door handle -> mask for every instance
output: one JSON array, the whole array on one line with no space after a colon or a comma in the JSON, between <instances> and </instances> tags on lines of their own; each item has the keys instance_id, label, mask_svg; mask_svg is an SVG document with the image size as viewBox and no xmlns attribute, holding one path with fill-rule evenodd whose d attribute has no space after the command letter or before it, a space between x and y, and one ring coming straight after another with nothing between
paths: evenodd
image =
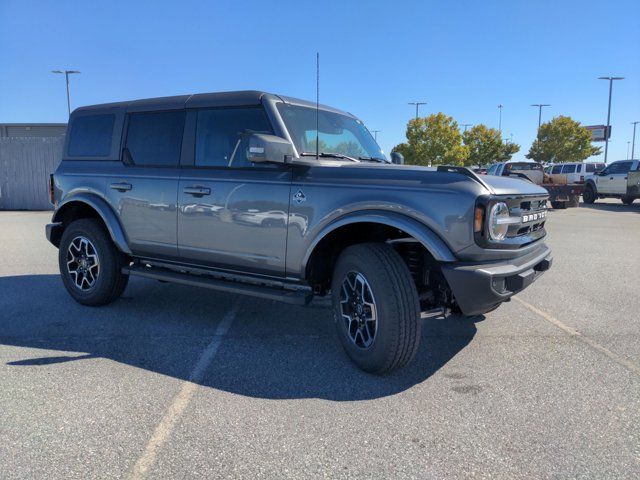
<instances>
[{"instance_id":1,"label":"door handle","mask_svg":"<svg viewBox=\"0 0 640 480\"><path fill-rule=\"evenodd\" d=\"M128 191L132 189L132 185L130 183L124 182L120 182L118 183L114 183L110 184L110 188L115 190L122 191L120 192Z\"/></svg>"},{"instance_id":2,"label":"door handle","mask_svg":"<svg viewBox=\"0 0 640 480\"><path fill-rule=\"evenodd\" d=\"M211 189L207 187L195 186L191 186L193 187L185 187L183 190L184 193L187 194L197 197L200 197L211 194Z\"/></svg>"}]
</instances>

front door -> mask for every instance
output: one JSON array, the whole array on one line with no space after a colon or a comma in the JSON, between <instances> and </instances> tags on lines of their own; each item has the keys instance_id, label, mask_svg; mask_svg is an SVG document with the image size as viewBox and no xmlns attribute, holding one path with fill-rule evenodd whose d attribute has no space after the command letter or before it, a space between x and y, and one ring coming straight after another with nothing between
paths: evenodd
<instances>
[{"instance_id":1,"label":"front door","mask_svg":"<svg viewBox=\"0 0 640 480\"><path fill-rule=\"evenodd\" d=\"M618 162L612 165L612 167L616 166L615 170L611 176L612 177L611 184L612 193L620 195L626 194L627 188L628 178L628 174L630 170L632 165L632 161L627 161L623 162Z\"/></svg>"},{"instance_id":2,"label":"front door","mask_svg":"<svg viewBox=\"0 0 640 480\"><path fill-rule=\"evenodd\" d=\"M285 271L286 238L291 182L291 168L285 165L252 164L246 160L247 133L254 132L271 133L271 128L262 107L204 109L197 112L193 165L184 166L179 184L178 241L179 255L183 261L235 271L284 277Z\"/></svg>"},{"instance_id":3,"label":"front door","mask_svg":"<svg viewBox=\"0 0 640 480\"><path fill-rule=\"evenodd\" d=\"M126 235L132 252L136 255L154 257L175 257L177 253L177 197L179 177L179 164L185 114L184 110L177 111L132 113L128 116L126 136L123 152L123 164L114 168L113 175L106 180L106 197L117 213Z\"/></svg>"}]
</instances>

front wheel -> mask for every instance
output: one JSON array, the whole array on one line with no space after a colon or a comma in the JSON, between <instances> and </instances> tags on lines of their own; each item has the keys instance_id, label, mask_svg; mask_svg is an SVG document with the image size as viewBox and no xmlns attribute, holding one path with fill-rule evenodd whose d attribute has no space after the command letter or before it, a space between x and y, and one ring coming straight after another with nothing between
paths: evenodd
<instances>
[{"instance_id":1,"label":"front wheel","mask_svg":"<svg viewBox=\"0 0 640 480\"><path fill-rule=\"evenodd\" d=\"M622 202L625 205L629 205L633 204L634 200L634 198L632 197L628 197L626 196L621 198Z\"/></svg>"},{"instance_id":2,"label":"front wheel","mask_svg":"<svg viewBox=\"0 0 640 480\"><path fill-rule=\"evenodd\" d=\"M381 374L401 368L412 360L418 349L421 329L419 297L410 272L400 256L393 248L386 244L366 243L349 247L340 255L333 274L332 285L332 295L334 314L338 336L346 352L353 362L367 372Z\"/></svg>"},{"instance_id":3,"label":"front wheel","mask_svg":"<svg viewBox=\"0 0 640 480\"><path fill-rule=\"evenodd\" d=\"M65 230L62 236L59 247L59 266L63 282L70 295L78 302L85 305L95 306L107 304L115 300L123 293L128 281L128 276L121 273L122 268L126 263L126 257L115 247L108 233L101 223L95 219L80 219L71 223Z\"/></svg>"},{"instance_id":4,"label":"front wheel","mask_svg":"<svg viewBox=\"0 0 640 480\"><path fill-rule=\"evenodd\" d=\"M595 202L596 198L596 193L592 185L587 185L584 190L583 193L583 197L584 203L588 204L592 204Z\"/></svg>"}]
</instances>

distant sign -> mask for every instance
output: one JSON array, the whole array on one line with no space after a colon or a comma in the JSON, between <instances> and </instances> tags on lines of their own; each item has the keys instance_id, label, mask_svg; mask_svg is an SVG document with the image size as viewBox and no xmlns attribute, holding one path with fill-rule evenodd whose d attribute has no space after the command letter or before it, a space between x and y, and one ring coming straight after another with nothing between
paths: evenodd
<instances>
[{"instance_id":1,"label":"distant sign","mask_svg":"<svg viewBox=\"0 0 640 480\"><path fill-rule=\"evenodd\" d=\"M584 126L587 130L591 131L592 137L592 141L597 142L601 142L607 140L611 135L611 126L607 127L604 125L596 125L594 126Z\"/></svg>"}]
</instances>

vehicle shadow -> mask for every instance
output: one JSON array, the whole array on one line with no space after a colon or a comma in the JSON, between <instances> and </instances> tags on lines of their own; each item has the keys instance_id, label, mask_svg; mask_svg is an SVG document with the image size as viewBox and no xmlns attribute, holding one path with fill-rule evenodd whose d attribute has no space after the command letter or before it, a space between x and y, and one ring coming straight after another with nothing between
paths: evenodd
<instances>
[{"instance_id":1,"label":"vehicle shadow","mask_svg":"<svg viewBox=\"0 0 640 480\"><path fill-rule=\"evenodd\" d=\"M476 333L476 323L485 317L471 319L457 316L424 319L420 349L413 362L405 368L385 376L370 375L359 370L347 358L334 334L334 326L329 309L294 307L273 302L133 278L122 298L110 305L96 308L82 306L74 302L65 291L58 275L0 276L0 344L49 351L43 352L25 351L23 358L17 357L22 351L12 351L12 358L0 360L6 365L24 369L24 381L28 382L30 368L56 368L57 364L103 358L180 379L188 379L201 354L215 337L218 322L237 304L237 315L200 384L204 386L250 397L276 399L317 398L339 401L374 399L396 394L424 382L469 344Z\"/></svg>"},{"instance_id":2,"label":"vehicle shadow","mask_svg":"<svg viewBox=\"0 0 640 480\"><path fill-rule=\"evenodd\" d=\"M627 212L631 212L640 213L640 201L635 200L637 201L630 205L624 205L621 201L618 203L599 203L587 204L583 202L580 203L580 208L586 208L596 210L604 211Z\"/></svg>"}]
</instances>

